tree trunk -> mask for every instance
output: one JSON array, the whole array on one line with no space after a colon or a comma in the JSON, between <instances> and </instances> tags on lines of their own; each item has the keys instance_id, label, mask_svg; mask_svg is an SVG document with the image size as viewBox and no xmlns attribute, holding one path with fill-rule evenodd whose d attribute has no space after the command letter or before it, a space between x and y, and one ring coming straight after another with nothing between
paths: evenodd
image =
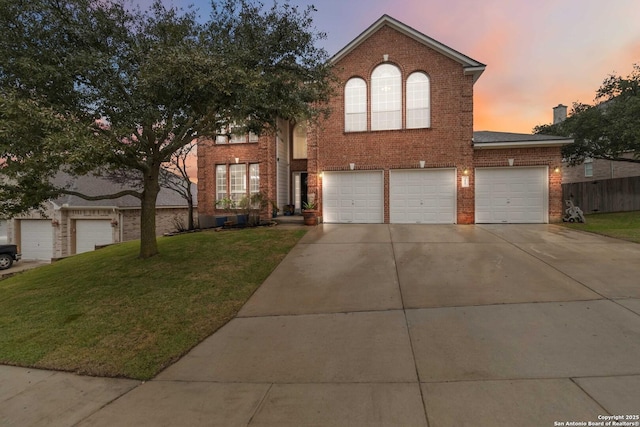
<instances>
[{"instance_id":1,"label":"tree trunk","mask_svg":"<svg viewBox=\"0 0 640 427\"><path fill-rule=\"evenodd\" d=\"M188 230L193 230L195 229L194 220L194 204L191 198L188 201Z\"/></svg>"},{"instance_id":2,"label":"tree trunk","mask_svg":"<svg viewBox=\"0 0 640 427\"><path fill-rule=\"evenodd\" d=\"M160 190L159 179L159 166L157 167L152 167L151 170L144 175L144 186L141 205L140 232L141 230L140 251L139 257L145 259L158 254L158 250L156 238L156 203L158 194Z\"/></svg>"}]
</instances>

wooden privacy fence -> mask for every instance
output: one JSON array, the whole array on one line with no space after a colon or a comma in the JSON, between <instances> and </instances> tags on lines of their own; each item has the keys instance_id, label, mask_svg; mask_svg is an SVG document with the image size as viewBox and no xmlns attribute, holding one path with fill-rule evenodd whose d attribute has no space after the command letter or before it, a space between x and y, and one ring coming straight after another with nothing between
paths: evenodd
<instances>
[{"instance_id":1,"label":"wooden privacy fence","mask_svg":"<svg viewBox=\"0 0 640 427\"><path fill-rule=\"evenodd\" d=\"M584 213L605 212L616 212L640 210L640 176L634 177L618 178L576 183L562 184L563 200L573 199L575 205L581 208Z\"/></svg>"}]
</instances>

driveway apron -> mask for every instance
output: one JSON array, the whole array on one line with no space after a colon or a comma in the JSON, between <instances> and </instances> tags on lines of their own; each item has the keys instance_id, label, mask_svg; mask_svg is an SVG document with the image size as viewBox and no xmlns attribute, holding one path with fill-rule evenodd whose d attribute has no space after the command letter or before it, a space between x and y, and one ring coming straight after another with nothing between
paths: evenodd
<instances>
[{"instance_id":1,"label":"driveway apron","mask_svg":"<svg viewBox=\"0 0 640 427\"><path fill-rule=\"evenodd\" d=\"M153 380L139 386L127 388L100 408L89 408L77 426L191 425L224 426L552 426L570 422L596 422L613 415L637 415L640 405L640 245L548 225L323 225L311 229L245 305L238 316ZM0 402L0 415L14 395ZM57 421L32 425L70 425Z\"/></svg>"}]
</instances>

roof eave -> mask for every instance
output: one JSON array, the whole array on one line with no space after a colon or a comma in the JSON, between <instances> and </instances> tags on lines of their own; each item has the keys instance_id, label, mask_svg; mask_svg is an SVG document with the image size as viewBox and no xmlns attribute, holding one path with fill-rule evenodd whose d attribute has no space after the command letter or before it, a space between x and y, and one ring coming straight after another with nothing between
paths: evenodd
<instances>
[{"instance_id":1,"label":"roof eave","mask_svg":"<svg viewBox=\"0 0 640 427\"><path fill-rule=\"evenodd\" d=\"M481 65L483 66L465 67L464 72L465 75L473 75L473 82L475 83L484 71L486 67L485 65Z\"/></svg>"},{"instance_id":2,"label":"roof eave","mask_svg":"<svg viewBox=\"0 0 640 427\"><path fill-rule=\"evenodd\" d=\"M473 148L478 150L483 149L496 149L519 148L538 148L561 147L573 143L574 139L561 139L559 140L533 141L510 141L500 142L478 143L473 142Z\"/></svg>"}]
</instances>

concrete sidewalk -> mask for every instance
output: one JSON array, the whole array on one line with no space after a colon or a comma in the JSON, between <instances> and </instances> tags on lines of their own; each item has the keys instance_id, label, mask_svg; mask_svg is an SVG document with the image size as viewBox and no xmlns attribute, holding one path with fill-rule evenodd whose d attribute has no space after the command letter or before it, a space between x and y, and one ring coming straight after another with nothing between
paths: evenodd
<instances>
[{"instance_id":1,"label":"concrete sidewalk","mask_svg":"<svg viewBox=\"0 0 640 427\"><path fill-rule=\"evenodd\" d=\"M309 232L269 277L234 319L153 380L141 385L131 381L95 379L6 367L0 369L0 425L161 426L463 426L552 426L570 422L598 422L603 416L639 414L640 406L640 245L574 231L552 225L423 226L419 225L321 225Z\"/></svg>"}]
</instances>

